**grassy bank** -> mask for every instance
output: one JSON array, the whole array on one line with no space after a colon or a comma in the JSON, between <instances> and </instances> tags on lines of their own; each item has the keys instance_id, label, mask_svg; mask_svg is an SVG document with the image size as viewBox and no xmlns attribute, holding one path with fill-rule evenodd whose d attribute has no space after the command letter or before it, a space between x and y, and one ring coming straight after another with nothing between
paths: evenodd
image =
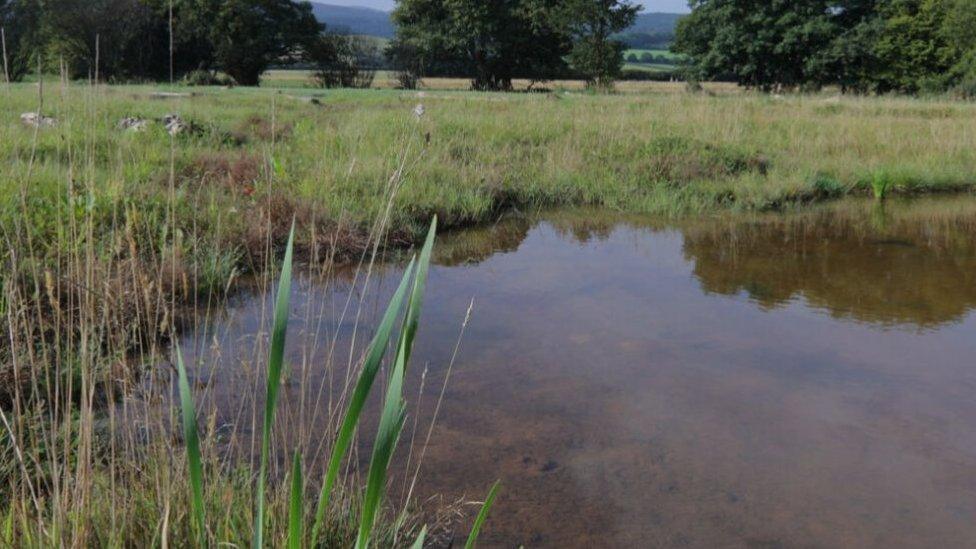
<instances>
[{"instance_id":1,"label":"grassy bank","mask_svg":"<svg viewBox=\"0 0 976 549\"><path fill-rule=\"evenodd\" d=\"M152 100L149 87L106 87L97 92L48 86L44 111L60 121L60 126L35 132L19 124L19 113L36 109L36 87L19 87L6 94L0 111L1 221L8 232L27 200L30 225L40 245L58 246L46 231L71 203L97 216L97 225L170 213L187 237L210 240L233 259L250 250L261 235L251 234L255 211L269 208L283 221L299 213L301 247L309 247L309 226L361 228L384 207L383 187L405 157L404 186L392 210L392 229L413 239L424 221L437 212L447 227L483 220L505 205L594 204L628 211L674 214L705 212L716 208L769 209L793 203L868 191L876 178L889 179L895 194L970 189L976 184L976 105L923 100L663 94L650 84L645 93L601 97L582 94L514 95L430 92L420 99L413 93L389 91L319 92L317 106L288 91L187 89L194 97ZM171 140L159 129L138 133L119 132L114 126L123 116L158 117L173 111L200 127L200 133ZM410 113L417 103L424 103L427 114L419 121Z\"/></svg>"}]
</instances>

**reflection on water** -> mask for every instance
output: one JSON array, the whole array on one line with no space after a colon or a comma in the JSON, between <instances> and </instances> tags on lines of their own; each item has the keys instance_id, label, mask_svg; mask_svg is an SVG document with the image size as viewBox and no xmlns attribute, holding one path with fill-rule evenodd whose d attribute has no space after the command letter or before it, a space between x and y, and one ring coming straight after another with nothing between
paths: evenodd
<instances>
[{"instance_id":1,"label":"reflection on water","mask_svg":"<svg viewBox=\"0 0 976 549\"><path fill-rule=\"evenodd\" d=\"M881 324L912 324L922 327L933 327L962 318L976 303L976 244L976 220L969 200L959 204L936 201L913 205L848 203L784 219L769 218L751 223L731 221L692 228L685 231L685 256L695 264L694 272L708 291L730 295L745 292L764 307L779 307L798 297L837 316Z\"/></svg>"},{"instance_id":2,"label":"reflection on water","mask_svg":"<svg viewBox=\"0 0 976 549\"><path fill-rule=\"evenodd\" d=\"M429 420L471 298L475 307L422 468L420 495L479 496L498 477L504 485L483 536L484 546L569 547L685 546L690 547L956 547L976 545L976 249L976 199L956 198L900 203L845 202L793 215L730 216L679 223L579 210L510 217L492 225L441 238L411 376L417 423ZM326 432L325 414L344 378L347 355L331 350L358 347L400 275L398 266L376 268L356 332L355 313L342 315L347 299L362 291L345 276L327 286L304 280L296 284L289 355L297 381L284 388L284 408L299 408L305 433ZM213 379L208 393L227 421L248 424L241 397L256 380L253 345L270 298L258 294L242 300L218 323L183 340L204 365L196 375Z\"/></svg>"}]
</instances>

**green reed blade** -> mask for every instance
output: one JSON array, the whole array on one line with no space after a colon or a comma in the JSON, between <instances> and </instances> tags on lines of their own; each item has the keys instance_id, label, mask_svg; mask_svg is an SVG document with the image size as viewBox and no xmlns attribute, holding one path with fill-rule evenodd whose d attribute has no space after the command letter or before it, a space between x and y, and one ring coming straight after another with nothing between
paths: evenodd
<instances>
[{"instance_id":1,"label":"green reed blade","mask_svg":"<svg viewBox=\"0 0 976 549\"><path fill-rule=\"evenodd\" d=\"M368 545L385 490L387 471L404 423L406 408L402 393L403 382L419 319L436 227L436 217L432 222L417 268L417 274L404 321L404 327L400 335L394 365L391 371L379 427L371 459L356 545L357 549L365 549Z\"/></svg>"},{"instance_id":2,"label":"green reed blade","mask_svg":"<svg viewBox=\"0 0 976 549\"><path fill-rule=\"evenodd\" d=\"M427 527L424 526L415 541L411 546L411 549L423 549L424 544L426 540L427 531Z\"/></svg>"},{"instance_id":3,"label":"green reed blade","mask_svg":"<svg viewBox=\"0 0 976 549\"><path fill-rule=\"evenodd\" d=\"M409 363L414 338L419 325L420 310L423 302L431 257L437 228L437 216L433 217L425 242L420 255L416 277L404 325L404 347L406 354L404 363Z\"/></svg>"},{"instance_id":4,"label":"green reed blade","mask_svg":"<svg viewBox=\"0 0 976 549\"><path fill-rule=\"evenodd\" d=\"M377 513L381 504L385 487L387 470L403 427L406 411L404 401L393 393L398 390L402 392L402 375L399 380L390 386L395 391L389 391L377 435L373 453L371 459L356 545L356 549L364 549L368 546Z\"/></svg>"},{"instance_id":5,"label":"green reed blade","mask_svg":"<svg viewBox=\"0 0 976 549\"><path fill-rule=\"evenodd\" d=\"M486 519L490 511L499 487L500 481L496 481L492 487L476 519L465 545L465 549L472 549L474 548L480 533L480 530Z\"/></svg>"},{"instance_id":6,"label":"green reed blade","mask_svg":"<svg viewBox=\"0 0 976 549\"><path fill-rule=\"evenodd\" d=\"M407 354L403 345L405 335L401 334L400 342L391 372L375 442L371 458L356 545L357 549L364 549L368 546L377 513L381 504L386 483L386 473L404 424L406 409L402 394L402 388Z\"/></svg>"},{"instance_id":7,"label":"green reed blade","mask_svg":"<svg viewBox=\"0 0 976 549\"><path fill-rule=\"evenodd\" d=\"M370 344L368 353L345 415L337 438L333 446L325 479L322 485L318 501L315 520L312 531L312 544L316 543L321 532L333 487L337 478L341 463L351 444L353 434L359 421L361 413L381 365L395 322L401 311L409 281L414 269L415 260L413 258L406 269L398 288L392 298L378 328L377 332Z\"/></svg>"},{"instance_id":8,"label":"green reed blade","mask_svg":"<svg viewBox=\"0 0 976 549\"><path fill-rule=\"evenodd\" d=\"M302 504L304 487L302 478L301 459L300 451L296 450L294 455L292 475L292 482L290 498L289 526L288 535L288 549L300 549L302 545L303 513Z\"/></svg>"},{"instance_id":9,"label":"green reed blade","mask_svg":"<svg viewBox=\"0 0 976 549\"><path fill-rule=\"evenodd\" d=\"M180 396L183 433L186 446L191 491L194 522L197 529L198 541L201 547L206 545L206 536L202 479L202 469L199 440L195 407L184 363L179 345L176 345L177 366L179 379L178 384Z\"/></svg>"},{"instance_id":10,"label":"green reed blade","mask_svg":"<svg viewBox=\"0 0 976 549\"><path fill-rule=\"evenodd\" d=\"M293 249L295 230L294 220L290 233L278 288L272 332L266 385L267 389L263 426L260 466L256 496L256 508L254 525L253 548L263 549L263 530L265 514L264 507L265 501L267 462L269 458L271 431L281 379L290 300Z\"/></svg>"}]
</instances>

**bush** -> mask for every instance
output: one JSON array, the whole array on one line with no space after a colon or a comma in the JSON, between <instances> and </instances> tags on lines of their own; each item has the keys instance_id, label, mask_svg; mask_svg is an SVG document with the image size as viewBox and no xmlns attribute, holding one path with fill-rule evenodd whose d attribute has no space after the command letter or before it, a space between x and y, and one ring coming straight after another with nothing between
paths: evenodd
<instances>
[{"instance_id":1,"label":"bush","mask_svg":"<svg viewBox=\"0 0 976 549\"><path fill-rule=\"evenodd\" d=\"M952 90L955 95L963 99L976 100L976 48L961 60L953 70L957 74L956 83Z\"/></svg>"},{"instance_id":2,"label":"bush","mask_svg":"<svg viewBox=\"0 0 976 549\"><path fill-rule=\"evenodd\" d=\"M374 58L377 53L375 44L361 37L332 34L322 35L309 52L309 56L316 68L313 79L318 86L326 88L370 88L375 78L375 71L369 68L364 68L364 60Z\"/></svg>"},{"instance_id":3,"label":"bush","mask_svg":"<svg viewBox=\"0 0 976 549\"><path fill-rule=\"evenodd\" d=\"M188 86L229 86L234 85L234 81L231 77L224 75L219 75L210 71L199 69L191 72L184 76L182 83Z\"/></svg>"},{"instance_id":4,"label":"bush","mask_svg":"<svg viewBox=\"0 0 976 549\"><path fill-rule=\"evenodd\" d=\"M954 89L955 94L961 98L969 100L976 100L976 73L963 79Z\"/></svg>"}]
</instances>

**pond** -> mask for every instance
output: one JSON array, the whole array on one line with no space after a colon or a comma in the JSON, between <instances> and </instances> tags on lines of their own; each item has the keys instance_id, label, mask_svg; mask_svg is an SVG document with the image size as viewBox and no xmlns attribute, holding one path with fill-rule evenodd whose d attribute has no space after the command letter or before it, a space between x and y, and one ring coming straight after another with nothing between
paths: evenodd
<instances>
[{"instance_id":1,"label":"pond","mask_svg":"<svg viewBox=\"0 0 976 549\"><path fill-rule=\"evenodd\" d=\"M718 215L699 220L671 221L594 209L507 214L491 225L440 236L406 394L412 405L389 493L395 502L404 498L418 462L423 462L413 498L480 499L497 478L503 486L481 540L484 547L634 547L638 546L755 547L807 546L960 547L976 543L976 199L956 196L900 202L845 201L788 214ZM334 429L328 411L338 403L350 371L403 270L394 260L366 268L299 277L294 290L288 349L292 370L281 401L281 429L320 446L305 450L319 464ZM183 338L220 425L232 425L236 436L256 432L250 395L259 393L271 294L256 289L235 299L229 308ZM366 435L353 467L367 464ZM443 398L427 445L425 439L443 388Z\"/></svg>"}]
</instances>

